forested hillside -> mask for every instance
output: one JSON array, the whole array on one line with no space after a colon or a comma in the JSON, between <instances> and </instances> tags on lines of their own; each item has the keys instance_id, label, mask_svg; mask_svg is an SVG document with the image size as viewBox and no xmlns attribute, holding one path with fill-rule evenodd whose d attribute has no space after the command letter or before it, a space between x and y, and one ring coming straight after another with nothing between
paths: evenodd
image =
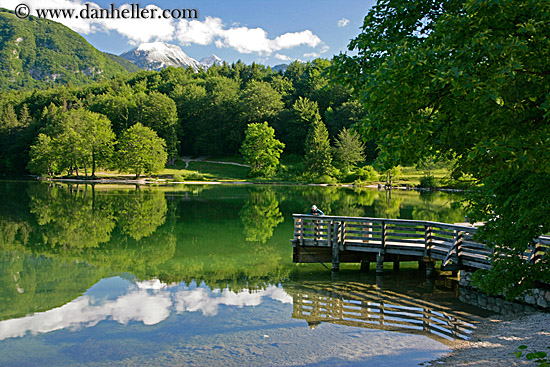
<instances>
[{"instance_id":1,"label":"forested hillside","mask_svg":"<svg viewBox=\"0 0 550 367\"><path fill-rule=\"evenodd\" d=\"M60 23L45 19L39 19L31 16L27 19L19 19L10 11L0 8L0 90L42 88L60 85L83 85L94 81L107 80L117 75L138 69L120 57L107 55L97 50L78 34Z\"/></svg>"},{"instance_id":2,"label":"forested hillside","mask_svg":"<svg viewBox=\"0 0 550 367\"><path fill-rule=\"evenodd\" d=\"M110 121L117 139L124 130L139 122L152 129L165 140L168 153L171 158L183 155L202 155L217 156L238 154L248 124L266 122L275 129L275 136L285 144L284 154L293 153L303 155L305 142L312 123L321 121L326 124L331 142L344 127L348 127L363 117L365 113L360 104L350 98L350 93L344 87L329 85L325 72L331 61L318 59L309 63L293 62L283 75L259 64L245 65L240 62L223 66L214 65L206 72L197 73L183 68L170 68L159 71L144 71L129 75L120 75L111 80L80 87L61 87L30 92L6 92L0 95L0 172L4 175L27 173L30 146L36 143L38 134L51 132L57 120L55 116L70 110L81 109L105 115ZM366 155L372 159L374 152L372 148Z\"/></svg>"}]
</instances>

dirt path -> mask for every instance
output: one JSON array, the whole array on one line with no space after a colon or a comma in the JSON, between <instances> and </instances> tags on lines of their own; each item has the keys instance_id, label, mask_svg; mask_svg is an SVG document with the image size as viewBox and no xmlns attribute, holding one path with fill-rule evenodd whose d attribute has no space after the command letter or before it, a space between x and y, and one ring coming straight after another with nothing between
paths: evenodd
<instances>
[{"instance_id":1,"label":"dirt path","mask_svg":"<svg viewBox=\"0 0 550 367\"><path fill-rule=\"evenodd\" d=\"M539 313L527 314L513 317L505 316L496 316L486 320L479 326L470 341L461 342L454 347L452 353L438 360L424 363L423 366L462 367L469 367L478 366L482 367L521 366L536 366L537 364L524 358L518 359L510 353L516 352L519 345L527 345L529 351L543 351L550 354L550 333L550 313L538 312Z\"/></svg>"},{"instance_id":2,"label":"dirt path","mask_svg":"<svg viewBox=\"0 0 550 367\"><path fill-rule=\"evenodd\" d=\"M180 157L181 160L185 162L185 169L189 168L189 163L192 161L197 161L209 163L225 164L246 167L251 167L248 165L234 162L230 162L216 161L206 160L206 157L202 157L191 159L193 158L185 157Z\"/></svg>"}]
</instances>

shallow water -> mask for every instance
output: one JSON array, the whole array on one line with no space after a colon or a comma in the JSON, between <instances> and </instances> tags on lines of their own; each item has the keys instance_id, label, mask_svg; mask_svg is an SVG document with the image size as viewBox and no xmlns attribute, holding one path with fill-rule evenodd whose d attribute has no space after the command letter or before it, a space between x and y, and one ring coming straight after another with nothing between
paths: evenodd
<instances>
[{"instance_id":1,"label":"shallow water","mask_svg":"<svg viewBox=\"0 0 550 367\"><path fill-rule=\"evenodd\" d=\"M393 192L391 199L385 191L287 186L209 186L144 187L52 185L42 183L0 182L0 366L119 366L152 365L158 366L209 365L310 366L324 365L363 366L413 366L446 353L453 339L466 338L484 312L458 302L456 284L444 279L427 281L419 270L406 268L399 273L388 272L382 277L358 273L358 266L346 265L336 277L318 264L292 265L292 213L304 212L314 202L327 214L439 220L452 223L464 220L463 212L449 205L460 198L442 193Z\"/></svg>"}]
</instances>

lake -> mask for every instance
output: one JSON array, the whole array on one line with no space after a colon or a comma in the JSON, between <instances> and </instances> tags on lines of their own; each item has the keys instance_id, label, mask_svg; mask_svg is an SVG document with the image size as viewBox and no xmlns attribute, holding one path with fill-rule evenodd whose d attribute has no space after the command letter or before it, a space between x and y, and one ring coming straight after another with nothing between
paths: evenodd
<instances>
[{"instance_id":1,"label":"lake","mask_svg":"<svg viewBox=\"0 0 550 367\"><path fill-rule=\"evenodd\" d=\"M458 196L440 192L397 191L309 186L233 185L182 185L170 186L76 185L29 182L0 182L0 366L243 366L414 366L447 353L454 339L466 339L486 312L458 301L457 284L448 278L427 279L416 267L402 266L400 272L387 271L382 277L359 272L359 265L344 263L336 276L319 264L292 264L293 213L305 213L313 203L329 215L419 219L452 223L464 221L464 212L451 204L462 199Z\"/></svg>"}]
</instances>

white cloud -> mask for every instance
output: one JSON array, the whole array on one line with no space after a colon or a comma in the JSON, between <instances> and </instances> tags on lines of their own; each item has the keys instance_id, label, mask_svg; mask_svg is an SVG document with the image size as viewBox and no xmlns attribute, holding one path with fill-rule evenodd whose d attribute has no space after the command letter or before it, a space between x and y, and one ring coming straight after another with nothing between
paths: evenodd
<instances>
[{"instance_id":1,"label":"white cloud","mask_svg":"<svg viewBox=\"0 0 550 367\"><path fill-rule=\"evenodd\" d=\"M303 57L304 56L306 58L317 58L321 57L321 55L329 51L330 47L327 45L323 45L319 51L317 52L313 51L315 52L304 53Z\"/></svg>"},{"instance_id":2,"label":"white cloud","mask_svg":"<svg viewBox=\"0 0 550 367\"><path fill-rule=\"evenodd\" d=\"M105 31L115 31L129 39L131 44L136 44L153 41L170 41L174 39L174 35L176 31L175 21L171 19L159 19L155 17L151 19L106 19L98 20L98 25ZM162 9L155 5L148 5L144 8L154 12L159 15ZM118 9L131 9L131 4L124 4Z\"/></svg>"},{"instance_id":3,"label":"white cloud","mask_svg":"<svg viewBox=\"0 0 550 367\"><path fill-rule=\"evenodd\" d=\"M36 9L74 9L74 16L72 18L66 17L48 17L51 19L65 25L75 31L82 34L89 34L97 32L106 32L115 31L127 38L133 44L144 42L157 41L168 41L173 40L176 29L173 19L158 19L156 16L151 19L86 19L81 16L86 15L91 18L94 10L102 8L97 3L91 2L85 2L81 0L28 0L24 2L31 11L31 15L37 16ZM20 0L4 0L2 6L13 10L18 5L22 3ZM150 15L153 10L159 15L162 9L155 5L147 5L141 9L148 9ZM118 7L118 10L131 9L131 4L125 4Z\"/></svg>"},{"instance_id":4,"label":"white cloud","mask_svg":"<svg viewBox=\"0 0 550 367\"><path fill-rule=\"evenodd\" d=\"M315 47L321 43L319 37L314 34L309 30L305 30L305 31L293 33L287 33L277 37L273 42L276 45L277 49L283 49L295 47L301 45L306 45L311 47Z\"/></svg>"},{"instance_id":5,"label":"white cloud","mask_svg":"<svg viewBox=\"0 0 550 367\"><path fill-rule=\"evenodd\" d=\"M171 41L178 40L184 47L192 44L205 45L213 44L220 48L231 48L241 53L255 53L261 56L269 56L279 51L301 46L305 46L313 48L323 44L319 37L310 30L286 33L271 39L263 28L251 28L234 23L230 26L225 26L220 18L207 16L204 21L183 19L159 19L155 16L151 19L85 19L80 16L76 18L51 18L82 34L89 34L97 32L116 32L128 39L129 43L134 44L157 41ZM31 10L31 14L36 15L36 9L74 9L77 15L84 9L101 9L97 3L80 0L27 0L26 3ZM21 0L3 0L2 5L12 10L21 3ZM151 4L141 8L156 12L157 16L163 10L155 5ZM131 4L125 4L118 7L118 10L131 9Z\"/></svg>"},{"instance_id":6,"label":"white cloud","mask_svg":"<svg viewBox=\"0 0 550 367\"><path fill-rule=\"evenodd\" d=\"M219 35L223 27L221 19L212 17L206 17L205 21L201 22L196 20L186 21L188 20L180 20L177 25L176 38L181 42L183 46L187 46L193 43L201 45L207 45L212 43L215 37Z\"/></svg>"},{"instance_id":7,"label":"white cloud","mask_svg":"<svg viewBox=\"0 0 550 367\"><path fill-rule=\"evenodd\" d=\"M291 61L292 59L292 58L286 55L280 54L279 53L275 54L275 56L276 58L281 60L284 61Z\"/></svg>"},{"instance_id":8,"label":"white cloud","mask_svg":"<svg viewBox=\"0 0 550 367\"><path fill-rule=\"evenodd\" d=\"M318 58L322 55L321 54L316 52L313 52L309 53L305 53L303 56L306 58Z\"/></svg>"},{"instance_id":9,"label":"white cloud","mask_svg":"<svg viewBox=\"0 0 550 367\"><path fill-rule=\"evenodd\" d=\"M338 24L338 27L346 27L350 22L350 20L345 18L343 18L339 20L337 24Z\"/></svg>"},{"instance_id":10,"label":"white cloud","mask_svg":"<svg viewBox=\"0 0 550 367\"><path fill-rule=\"evenodd\" d=\"M204 21L191 20L191 21L183 19L178 21L176 37L183 45L197 44L202 45L214 44L219 48L225 47L234 49L242 53L256 53L262 55L270 55L278 51L303 45L311 47L315 47L322 43L319 37L309 30L291 33L286 33L273 39L269 38L267 32L261 28L250 28L242 26L234 26L226 28L220 18L211 17L207 17Z\"/></svg>"}]
</instances>

